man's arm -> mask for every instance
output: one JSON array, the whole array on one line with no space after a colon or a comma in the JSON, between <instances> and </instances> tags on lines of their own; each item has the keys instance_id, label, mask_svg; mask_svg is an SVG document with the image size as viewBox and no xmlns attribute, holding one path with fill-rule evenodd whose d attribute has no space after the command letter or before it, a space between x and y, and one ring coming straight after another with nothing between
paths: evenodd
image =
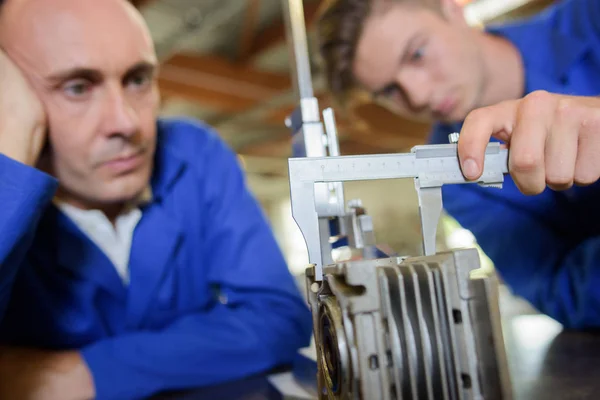
<instances>
[{"instance_id":1,"label":"man's arm","mask_svg":"<svg viewBox=\"0 0 600 400\"><path fill-rule=\"evenodd\" d=\"M53 197L58 186L56 179L35 168L42 148L46 140L46 117L41 103L16 65L0 49L0 320L4 315L18 269L31 267L27 264L27 253L33 240L38 222ZM51 353L32 350L0 348L0 398L65 399L64 389L77 399L93 398L93 388L89 372L78 353ZM62 384L76 382L76 386Z\"/></svg>"},{"instance_id":2,"label":"man's arm","mask_svg":"<svg viewBox=\"0 0 600 400\"><path fill-rule=\"evenodd\" d=\"M577 233L566 231L561 218L566 218L547 195L540 198L521 196L509 177L503 189L481 188L474 185L449 185L443 188L444 208L464 228L472 232L482 250L493 262L496 270L513 293L524 298L536 308L571 329L599 328L600 322L600 237L592 237L582 240L576 238Z\"/></svg>"},{"instance_id":3,"label":"man's arm","mask_svg":"<svg viewBox=\"0 0 600 400\"><path fill-rule=\"evenodd\" d=\"M528 95L521 99L477 110L471 113L463 125L459 145L459 155L465 176L474 180L480 175L483 164L483 150L491 137L509 143L511 176L501 191L485 189L470 185L444 188L444 204L449 213L464 227L472 231L480 245L513 290L530 301L534 306L571 328L596 327L600 325L600 313L596 312L600 296L593 288L600 271L598 238L580 233L586 229L566 220L572 214L546 186L559 190L568 188L574 184L590 184L598 179L597 153L599 100L588 96L598 94L600 71L597 56L600 52L600 3L596 0L572 0L563 2L528 20L493 29L517 44L524 52ZM579 94L583 97L563 96L557 93ZM526 196L521 193L536 194L543 192L540 196Z\"/></svg>"},{"instance_id":4,"label":"man's arm","mask_svg":"<svg viewBox=\"0 0 600 400\"><path fill-rule=\"evenodd\" d=\"M573 214L546 187L562 190L571 188L574 184L587 185L595 183L600 175L600 99L535 92L522 99L480 109L470 114L462 126L458 149L466 178L477 179L484 164L484 150L491 136L504 141L509 148L509 169L511 175L502 191L470 187L448 187L444 189L444 201L446 209L464 227L471 231L486 254L492 259L500 273L516 294L523 296L541 311L551 316L570 328L600 327L600 291L596 290L596 283L600 278L600 237L584 236L572 231L572 225L564 220ZM467 164L471 159L476 167L472 172ZM536 197L523 195L541 194Z\"/></svg>"},{"instance_id":5,"label":"man's arm","mask_svg":"<svg viewBox=\"0 0 600 400\"><path fill-rule=\"evenodd\" d=\"M493 34L498 34L517 46L522 54L527 79L531 79L527 92L539 89L554 90L546 85L556 85L552 80L570 67L572 62L588 50L597 53L600 46L600 3L596 0L560 0L541 12L526 18L508 22L503 22L486 26L486 32Z\"/></svg>"},{"instance_id":6,"label":"man's arm","mask_svg":"<svg viewBox=\"0 0 600 400\"><path fill-rule=\"evenodd\" d=\"M37 221L56 190L57 182L49 176L33 168L45 140L45 117L41 103L15 64L0 49L0 319L3 316L17 270L22 262L32 239Z\"/></svg>"},{"instance_id":7,"label":"man's arm","mask_svg":"<svg viewBox=\"0 0 600 400\"><path fill-rule=\"evenodd\" d=\"M27 253L34 237L38 221L54 195L58 185L56 179L35 168L42 147L45 140L45 116L41 104L16 66L0 51L0 320L4 315L15 277L20 268L27 268ZM54 397L50 397L54 386L49 386L48 382L55 382L54 377L67 371L81 377L90 376L84 364L77 363L78 354L53 354L15 349L0 348L0 398L20 397L27 392L28 398L64 398L64 392L54 393ZM94 387L88 384L87 390Z\"/></svg>"},{"instance_id":8,"label":"man's arm","mask_svg":"<svg viewBox=\"0 0 600 400\"><path fill-rule=\"evenodd\" d=\"M235 155L215 138L200 149L191 151L202 163L199 173L203 175L202 186L205 192L205 201L200 205L209 217L198 245L203 247L206 258L194 261L209 268L208 275L220 299L209 309L196 310L158 331L138 332L100 341L82 349L82 354L94 377L98 398L107 399L144 397L160 391L218 383L265 371L279 365L291 363L298 348L308 345L311 333L311 316L258 205L247 189Z\"/></svg>"},{"instance_id":9,"label":"man's arm","mask_svg":"<svg viewBox=\"0 0 600 400\"><path fill-rule=\"evenodd\" d=\"M37 223L45 208L53 197L57 184L54 179L38 170L20 163L0 153L0 319L3 316L10 296L12 286L17 272L24 260L32 241Z\"/></svg>"},{"instance_id":10,"label":"man's arm","mask_svg":"<svg viewBox=\"0 0 600 400\"><path fill-rule=\"evenodd\" d=\"M9 348L0 347L0 399L56 400L89 400L94 399L94 388L89 371L78 352L74 351L58 352L15 347Z\"/></svg>"},{"instance_id":11,"label":"man's arm","mask_svg":"<svg viewBox=\"0 0 600 400\"><path fill-rule=\"evenodd\" d=\"M229 305L219 305L207 312L200 312L182 318L162 331L134 333L100 341L82 350L82 354L92 373L98 399L143 398L162 391L199 387L237 379L263 372L275 367L291 363L297 349L308 345L309 331L305 316L295 317L304 313L301 305L283 300L277 295L262 295L254 293L238 294L245 297L249 300L238 300Z\"/></svg>"}]
</instances>

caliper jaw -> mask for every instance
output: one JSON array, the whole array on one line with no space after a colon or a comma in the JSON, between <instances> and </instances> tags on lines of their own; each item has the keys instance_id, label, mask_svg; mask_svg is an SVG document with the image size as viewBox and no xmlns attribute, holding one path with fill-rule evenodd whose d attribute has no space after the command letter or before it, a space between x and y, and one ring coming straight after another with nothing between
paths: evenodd
<instances>
[{"instance_id":1,"label":"caliper jaw","mask_svg":"<svg viewBox=\"0 0 600 400\"><path fill-rule=\"evenodd\" d=\"M438 186L422 188L418 185L420 184L418 177L415 180L415 187L417 192L423 240L423 249L424 255L432 255L436 253L436 243L437 229L443 208L441 186Z\"/></svg>"},{"instance_id":2,"label":"caliper jaw","mask_svg":"<svg viewBox=\"0 0 600 400\"><path fill-rule=\"evenodd\" d=\"M424 255L431 255L436 254L436 243L437 229L443 208L442 186L446 184L469 183L462 174L448 174L444 168L448 164L447 160L453 160L453 163L458 164L457 147L458 134L454 133L449 136L453 143L449 144L415 146L411 151L417 159L438 160L436 164L439 168L424 169L414 180L417 193L423 240L423 249ZM503 188L504 173L508 172L507 163L507 151L501 148L499 143L490 143L486 150L486 160L493 159L491 166L486 166L482 175L478 181L472 182L484 187Z\"/></svg>"}]
</instances>

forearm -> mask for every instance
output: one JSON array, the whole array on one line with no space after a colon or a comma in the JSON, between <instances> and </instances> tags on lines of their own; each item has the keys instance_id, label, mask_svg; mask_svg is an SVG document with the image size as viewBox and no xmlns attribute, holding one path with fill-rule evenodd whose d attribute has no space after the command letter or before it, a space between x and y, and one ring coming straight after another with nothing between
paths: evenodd
<instances>
[{"instance_id":1,"label":"forearm","mask_svg":"<svg viewBox=\"0 0 600 400\"><path fill-rule=\"evenodd\" d=\"M232 310L220 305L210 311L184 317L160 332L141 332L100 341L81 351L94 377L98 398L107 399L147 397L157 392L209 385L237 379L267 370L279 365L290 363L293 359L296 349L308 345L311 332L297 324L297 315L303 313L302 306L289 303L285 311L279 310L277 304L261 308L241 307Z\"/></svg>"},{"instance_id":2,"label":"forearm","mask_svg":"<svg viewBox=\"0 0 600 400\"><path fill-rule=\"evenodd\" d=\"M483 251L493 262L500 275L515 294L524 298L540 311L554 318L568 328L587 328L600 326L600 290L600 285L600 238L592 237L584 241L569 234L568 215L564 210L558 209L551 196L529 197L508 195L502 190L454 187L445 190L445 202L448 212L465 228L472 232ZM517 191L509 181L505 189L513 193Z\"/></svg>"},{"instance_id":3,"label":"forearm","mask_svg":"<svg viewBox=\"0 0 600 400\"><path fill-rule=\"evenodd\" d=\"M0 398L25 398L33 400L86 400L95 398L94 387L90 372L78 351L55 352L29 348L3 347L0 351Z\"/></svg>"},{"instance_id":4,"label":"forearm","mask_svg":"<svg viewBox=\"0 0 600 400\"><path fill-rule=\"evenodd\" d=\"M58 185L55 179L31 167L19 163L0 154L0 219L0 318L2 318L11 290L12 283L19 267L23 262L34 235L36 226L45 208L50 202Z\"/></svg>"},{"instance_id":5,"label":"forearm","mask_svg":"<svg viewBox=\"0 0 600 400\"><path fill-rule=\"evenodd\" d=\"M559 321L568 329L600 329L600 237L593 237L570 249L563 257L558 259L553 271L549 268L541 273L546 275L547 279L538 279L532 303L536 304L540 311Z\"/></svg>"},{"instance_id":6,"label":"forearm","mask_svg":"<svg viewBox=\"0 0 600 400\"><path fill-rule=\"evenodd\" d=\"M50 399L54 398L64 400L82 400L93 399L95 396L94 386L91 374L80 353L76 351L49 353L47 356L47 361L42 372L42 376L45 377L45 381L40 390L44 398ZM46 397L45 393L50 393L51 396Z\"/></svg>"}]
</instances>

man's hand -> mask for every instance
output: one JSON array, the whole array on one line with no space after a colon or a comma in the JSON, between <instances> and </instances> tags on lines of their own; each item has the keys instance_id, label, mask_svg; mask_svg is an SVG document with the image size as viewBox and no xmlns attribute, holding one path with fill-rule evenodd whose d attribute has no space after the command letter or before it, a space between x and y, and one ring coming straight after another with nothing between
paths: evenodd
<instances>
[{"instance_id":1,"label":"man's hand","mask_svg":"<svg viewBox=\"0 0 600 400\"><path fill-rule=\"evenodd\" d=\"M0 399L51 400L83 400L94 399L95 391L92 377L85 363L78 352L74 351L56 352L31 349L5 347L0 349Z\"/></svg>"},{"instance_id":2,"label":"man's hand","mask_svg":"<svg viewBox=\"0 0 600 400\"><path fill-rule=\"evenodd\" d=\"M463 125L458 144L458 152L464 176L472 181L480 177L484 162L484 152L491 136L506 142L509 149L509 171L519 189L526 195L539 194L548 186L556 190L563 190L575 185L590 185L600 178L600 98L571 96L547 93L543 91L536 91L519 100L509 101L475 110L468 115Z\"/></svg>"},{"instance_id":3,"label":"man's hand","mask_svg":"<svg viewBox=\"0 0 600 400\"><path fill-rule=\"evenodd\" d=\"M19 69L1 49L0 51L0 153L31 166L35 165L45 141L46 133L46 117L42 104Z\"/></svg>"}]
</instances>

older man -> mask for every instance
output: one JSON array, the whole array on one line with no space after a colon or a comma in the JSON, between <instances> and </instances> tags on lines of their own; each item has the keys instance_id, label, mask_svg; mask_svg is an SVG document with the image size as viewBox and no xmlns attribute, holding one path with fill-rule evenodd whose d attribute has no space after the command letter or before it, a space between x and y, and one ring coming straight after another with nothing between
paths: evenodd
<instances>
[{"instance_id":1,"label":"older man","mask_svg":"<svg viewBox=\"0 0 600 400\"><path fill-rule=\"evenodd\" d=\"M5 347L0 353L0 398L119 399L144 397L160 391L203 385L238 378L290 362L298 348L308 344L312 320L258 204L247 189L235 155L207 125L185 120L157 120L159 97L156 81L157 61L149 33L139 13L124 0L7 0L0 11L0 97L0 262L5 278L16 277L0 333ZM5 279L1 294L6 299L11 279Z\"/></svg>"}]
</instances>

